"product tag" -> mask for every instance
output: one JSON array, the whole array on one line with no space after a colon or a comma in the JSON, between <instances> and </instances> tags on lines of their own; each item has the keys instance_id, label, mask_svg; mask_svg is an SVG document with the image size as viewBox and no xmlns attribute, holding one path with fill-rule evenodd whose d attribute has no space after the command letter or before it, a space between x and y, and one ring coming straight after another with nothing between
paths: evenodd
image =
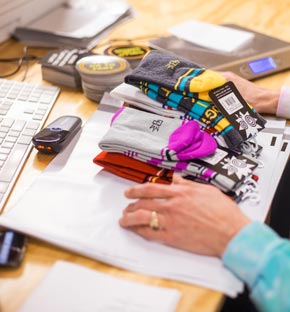
<instances>
[{"instance_id":1,"label":"product tag","mask_svg":"<svg viewBox=\"0 0 290 312\"><path fill-rule=\"evenodd\" d=\"M248 140L250 138L254 136L263 129L266 122L257 112L253 110L243 98L234 84L230 81L222 86L212 90L209 93L209 95L215 105L228 120L236 130L238 130L244 140Z\"/></svg>"},{"instance_id":2,"label":"product tag","mask_svg":"<svg viewBox=\"0 0 290 312\"><path fill-rule=\"evenodd\" d=\"M215 153L209 156L200 158L194 160L194 162L202 165L210 169L211 169L220 174L226 176L232 180L236 186L240 184L244 179L251 175L254 169L258 166L258 162L245 156L242 154L237 154L230 150L224 148L218 147L215 152Z\"/></svg>"}]
</instances>

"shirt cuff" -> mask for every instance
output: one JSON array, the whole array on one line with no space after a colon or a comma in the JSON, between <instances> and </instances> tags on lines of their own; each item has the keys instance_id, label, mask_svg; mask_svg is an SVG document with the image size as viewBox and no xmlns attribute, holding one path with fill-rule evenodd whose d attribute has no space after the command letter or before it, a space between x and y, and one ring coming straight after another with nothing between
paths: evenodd
<instances>
[{"instance_id":1,"label":"shirt cuff","mask_svg":"<svg viewBox=\"0 0 290 312\"><path fill-rule=\"evenodd\" d=\"M274 231L264 224L256 221L254 221L241 230L229 243L222 257L223 264L242 280L247 283L250 288L253 287L258 275L262 269L264 263L269 256L270 251L280 240L280 238Z\"/></svg>"},{"instance_id":2,"label":"shirt cuff","mask_svg":"<svg viewBox=\"0 0 290 312\"><path fill-rule=\"evenodd\" d=\"M282 86L278 103L276 114L278 117L282 117L288 119L290 119L290 86Z\"/></svg>"}]
</instances>

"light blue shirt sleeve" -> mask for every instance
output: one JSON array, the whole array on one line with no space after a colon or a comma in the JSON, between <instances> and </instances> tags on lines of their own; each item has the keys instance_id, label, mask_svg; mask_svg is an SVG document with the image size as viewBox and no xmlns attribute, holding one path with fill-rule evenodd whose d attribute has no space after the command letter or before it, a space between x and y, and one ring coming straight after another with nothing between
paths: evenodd
<instances>
[{"instance_id":1,"label":"light blue shirt sleeve","mask_svg":"<svg viewBox=\"0 0 290 312\"><path fill-rule=\"evenodd\" d=\"M240 231L229 243L222 258L223 264L239 278L247 284L250 290L250 295L251 299L259 311L268 312L278 311L281 312L290 312L290 241L280 237L271 229L266 225L262 223L254 221Z\"/></svg>"},{"instance_id":2,"label":"light blue shirt sleeve","mask_svg":"<svg viewBox=\"0 0 290 312\"><path fill-rule=\"evenodd\" d=\"M281 117L288 119L290 119L290 86L282 86L281 90L280 91L280 95L276 112L276 116Z\"/></svg>"}]
</instances>

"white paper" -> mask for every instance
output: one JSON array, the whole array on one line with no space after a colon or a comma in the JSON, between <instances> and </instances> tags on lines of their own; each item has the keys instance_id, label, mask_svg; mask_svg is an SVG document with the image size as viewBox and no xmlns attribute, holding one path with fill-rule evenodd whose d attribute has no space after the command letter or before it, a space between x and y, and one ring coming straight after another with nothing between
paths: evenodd
<instances>
[{"instance_id":1,"label":"white paper","mask_svg":"<svg viewBox=\"0 0 290 312\"><path fill-rule=\"evenodd\" d=\"M88 7L60 7L54 10L45 16L27 25L28 28L55 34L76 38L83 38L92 37L98 34L114 23L130 9L130 7L127 3L120 1L115 1L112 6L105 5L105 3L94 6L92 1Z\"/></svg>"},{"instance_id":2,"label":"white paper","mask_svg":"<svg viewBox=\"0 0 290 312\"><path fill-rule=\"evenodd\" d=\"M0 217L0 225L15 229L73 251L101 261L127 269L159 277L177 280L202 286L219 291L233 297L243 290L243 284L231 272L224 268L221 261L216 258L197 255L154 242L148 241L137 235L120 227L118 222L123 210L130 201L123 196L124 190L135 183L116 176L95 165L92 160L99 152L98 143L108 129L112 116L105 105L100 105L99 109L93 115L83 128L80 138L72 141L69 147L55 157L48 167L35 181L18 202ZM266 166L259 169L259 184L261 199L260 203L246 201L241 204L241 208L250 218L263 221L270 205L271 198L264 195L269 193L269 188L276 189L271 178L277 169L276 165L281 145L285 123L285 119L274 124L270 123L269 128L277 128L277 144L273 147L271 143L272 134L264 133L259 134L260 143L264 145L261 157Z\"/></svg>"},{"instance_id":3,"label":"white paper","mask_svg":"<svg viewBox=\"0 0 290 312\"><path fill-rule=\"evenodd\" d=\"M142 284L115 277L71 263L62 261L58 261L52 267L44 279L31 294L20 309L19 312L31 312L35 311L48 312L113 312L119 312L123 311L134 312L150 312L154 311L163 312L175 312L181 294L176 290L172 289Z\"/></svg>"},{"instance_id":4,"label":"white paper","mask_svg":"<svg viewBox=\"0 0 290 312\"><path fill-rule=\"evenodd\" d=\"M55 157L48 167L36 180L15 205L0 217L0 225L15 229L65 248L104 262L127 269L159 277L182 281L217 290L232 296L243 290L243 284L230 272L224 268L220 260L216 258L197 255L154 242L148 241L119 226L118 221L129 201L123 194L124 190L136 183L118 177L106 171L94 164L92 160L99 152L98 143L108 129L113 114L102 110L101 105L83 128L80 138L77 143L73 140L69 147Z\"/></svg>"},{"instance_id":5,"label":"white paper","mask_svg":"<svg viewBox=\"0 0 290 312\"><path fill-rule=\"evenodd\" d=\"M233 29L228 27L206 23L194 20L190 20L183 23L177 25L169 29L169 32L178 37L182 39L198 45L202 47L210 49L217 50L228 53L234 51L253 40L254 36L254 33L246 31Z\"/></svg>"}]
</instances>

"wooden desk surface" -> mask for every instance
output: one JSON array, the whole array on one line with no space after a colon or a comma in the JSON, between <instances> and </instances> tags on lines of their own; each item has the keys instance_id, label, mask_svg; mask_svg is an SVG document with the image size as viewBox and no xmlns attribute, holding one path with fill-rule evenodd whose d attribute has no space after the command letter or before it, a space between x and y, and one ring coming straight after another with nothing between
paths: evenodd
<instances>
[{"instance_id":1,"label":"wooden desk surface","mask_svg":"<svg viewBox=\"0 0 290 312\"><path fill-rule=\"evenodd\" d=\"M107 38L125 38L134 39L142 37L152 37L165 34L169 27L188 19L196 19L211 23L235 23L290 42L290 27L289 18L290 12L289 1L281 0L212 0L208 1L200 0L130 0L136 11L135 17L112 31ZM58 259L70 261L100 271L131 280L151 285L158 285L177 289L182 292L182 298L178 306L177 312L193 311L198 312L208 312L217 311L223 299L223 295L217 292L188 284L151 277L144 275L119 269L78 255L58 248L31 238L28 245L28 251L20 268L14 270L0 269L0 312L13 312L17 310L32 290L45 275L53 263ZM63 87L57 102L48 118L47 123L64 114L74 114L80 116L85 122L96 108L98 104L89 100L81 93ZM22 191L38 176L54 156L40 155L33 149L6 207L9 209L9 203L13 202ZM257 81L255 83L271 88L278 88L283 84L290 84L290 71L286 71ZM0 57L20 56L23 45L10 40L0 45ZM31 63L26 80L44 84L49 84L41 79L40 65L36 63ZM47 50L35 49L28 49L31 54L43 55ZM22 71L10 79L20 80Z\"/></svg>"}]
</instances>

